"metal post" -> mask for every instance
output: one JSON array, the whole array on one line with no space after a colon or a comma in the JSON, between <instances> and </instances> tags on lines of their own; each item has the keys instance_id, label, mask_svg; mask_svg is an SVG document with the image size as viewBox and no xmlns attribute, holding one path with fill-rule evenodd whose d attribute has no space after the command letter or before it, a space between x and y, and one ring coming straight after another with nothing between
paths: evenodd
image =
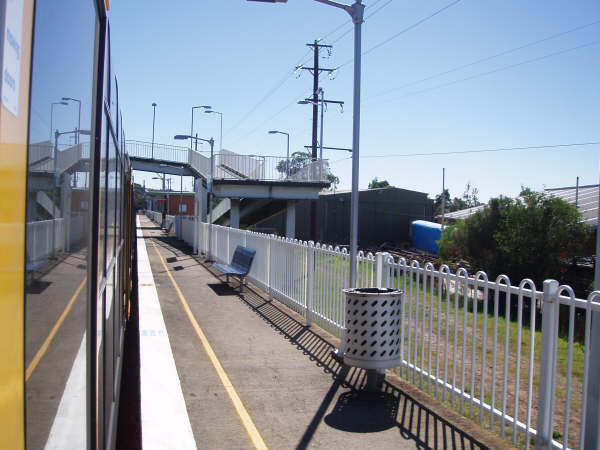
<instances>
[{"instance_id":1,"label":"metal post","mask_svg":"<svg viewBox=\"0 0 600 450\"><path fill-rule=\"evenodd\" d=\"M354 83L353 106L353 132L352 155L352 181L351 204L350 245L350 267L349 288L356 287L357 271L357 255L358 223L359 195L358 191L359 171L359 153L360 131L360 99L361 65L361 27L363 20L364 5L358 0L351 7L351 13L354 24Z\"/></svg>"},{"instance_id":2,"label":"metal post","mask_svg":"<svg viewBox=\"0 0 600 450\"><path fill-rule=\"evenodd\" d=\"M55 132L54 154L53 157L53 175L52 198L53 205L52 228L52 254L53 259L56 255L56 189L57 179L56 175L57 167L57 157L59 132L58 129Z\"/></svg>"},{"instance_id":3,"label":"metal post","mask_svg":"<svg viewBox=\"0 0 600 450\"><path fill-rule=\"evenodd\" d=\"M322 88L320 88L321 104L320 127L320 147L319 164L319 168L318 172L319 176L319 181L323 180L322 172L323 168L323 162L322 164L323 156L323 139L324 127L323 129L324 121L324 92Z\"/></svg>"},{"instance_id":4,"label":"metal post","mask_svg":"<svg viewBox=\"0 0 600 450\"><path fill-rule=\"evenodd\" d=\"M443 180L442 199L442 216L441 223L442 227L441 232L443 234L444 223L445 215L445 168L443 168Z\"/></svg>"},{"instance_id":5,"label":"metal post","mask_svg":"<svg viewBox=\"0 0 600 450\"><path fill-rule=\"evenodd\" d=\"M212 207L213 199L213 189L214 151L214 141L212 137L209 142L211 150L211 154L210 161L211 161L209 187L209 211L208 250L207 257L206 261L213 261L212 252L212 233L213 211L213 205Z\"/></svg>"},{"instance_id":6,"label":"metal post","mask_svg":"<svg viewBox=\"0 0 600 450\"><path fill-rule=\"evenodd\" d=\"M320 88L320 95L321 97L320 102L321 106L320 125L320 153L319 158L322 162L323 156L323 135L324 113L324 92L322 88Z\"/></svg>"},{"instance_id":7,"label":"metal post","mask_svg":"<svg viewBox=\"0 0 600 450\"><path fill-rule=\"evenodd\" d=\"M286 177L289 178L289 167L290 163L289 158L290 158L289 153L289 142L290 136L289 138L289 133L285 133L287 137L287 144L286 163Z\"/></svg>"},{"instance_id":8,"label":"metal post","mask_svg":"<svg viewBox=\"0 0 600 450\"><path fill-rule=\"evenodd\" d=\"M386 260L390 254L386 252L377 252L375 256L376 256L376 287L381 288L389 288L389 270L385 268Z\"/></svg>"},{"instance_id":9,"label":"metal post","mask_svg":"<svg viewBox=\"0 0 600 450\"><path fill-rule=\"evenodd\" d=\"M154 159L154 143L155 123L155 113L157 104L156 103L152 103L153 109L153 119L152 138L151 155L151 159ZM164 189L164 182L163 184L163 191Z\"/></svg>"},{"instance_id":10,"label":"metal post","mask_svg":"<svg viewBox=\"0 0 600 450\"><path fill-rule=\"evenodd\" d=\"M307 297L306 320L306 324L309 328L312 324L313 306L313 290L314 270L315 250L313 241L308 242L307 257Z\"/></svg>"},{"instance_id":11,"label":"metal post","mask_svg":"<svg viewBox=\"0 0 600 450\"><path fill-rule=\"evenodd\" d=\"M538 405L537 437L535 443L537 450L548 449L552 448L553 421L557 341L558 330L556 326L558 322L559 306L557 297L559 284L554 280L545 280L543 286L542 311L542 329L540 365L540 374Z\"/></svg>"},{"instance_id":12,"label":"metal post","mask_svg":"<svg viewBox=\"0 0 600 450\"><path fill-rule=\"evenodd\" d=\"M584 444L583 448L588 449L600 449L600 383L593 382L588 382L587 403L585 422L585 429ZM590 338L590 352L588 377L599 374L600 372L600 312L592 312ZM596 228L596 252L595 265L594 290L600 290L600 220L597 221ZM600 206L600 195L599 197L599 208Z\"/></svg>"},{"instance_id":13,"label":"metal post","mask_svg":"<svg viewBox=\"0 0 600 450\"><path fill-rule=\"evenodd\" d=\"M80 125L81 113L81 101L79 100L73 100L78 101L78 128L76 143L79 144L80 142L80 134L79 130L81 129Z\"/></svg>"}]
</instances>

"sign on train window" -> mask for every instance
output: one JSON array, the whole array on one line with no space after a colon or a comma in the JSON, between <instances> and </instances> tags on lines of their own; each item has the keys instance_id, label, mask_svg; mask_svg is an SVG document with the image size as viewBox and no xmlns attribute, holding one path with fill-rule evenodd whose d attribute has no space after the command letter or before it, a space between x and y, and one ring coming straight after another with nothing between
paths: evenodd
<instances>
[{"instance_id":1,"label":"sign on train window","mask_svg":"<svg viewBox=\"0 0 600 450\"><path fill-rule=\"evenodd\" d=\"M5 16L6 20L3 54L2 69L2 103L7 110L11 112L14 116L18 116L20 74L21 66L21 54L22 32L24 0L7 0L6 5L6 12Z\"/></svg>"}]
</instances>

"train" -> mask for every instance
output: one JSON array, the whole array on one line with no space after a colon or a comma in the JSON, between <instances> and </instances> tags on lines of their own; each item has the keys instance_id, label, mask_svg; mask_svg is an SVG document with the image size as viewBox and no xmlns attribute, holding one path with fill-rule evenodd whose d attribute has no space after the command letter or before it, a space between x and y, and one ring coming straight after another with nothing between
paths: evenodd
<instances>
[{"instance_id":1,"label":"train","mask_svg":"<svg viewBox=\"0 0 600 450\"><path fill-rule=\"evenodd\" d=\"M131 166L124 149L124 133L117 78L112 64L108 0L6 0L0 2L2 89L0 112L0 353L0 448L5 449L110 449L115 448L125 339L136 297L136 235Z\"/></svg>"}]
</instances>

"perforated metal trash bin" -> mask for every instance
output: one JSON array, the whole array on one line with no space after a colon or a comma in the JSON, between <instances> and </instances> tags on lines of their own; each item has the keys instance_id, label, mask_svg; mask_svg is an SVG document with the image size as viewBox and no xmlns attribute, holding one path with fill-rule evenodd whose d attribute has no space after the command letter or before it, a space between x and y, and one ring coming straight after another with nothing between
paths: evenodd
<instances>
[{"instance_id":1,"label":"perforated metal trash bin","mask_svg":"<svg viewBox=\"0 0 600 450\"><path fill-rule=\"evenodd\" d=\"M357 288L344 290L346 298L346 325L344 359L344 364L367 369L384 369L396 367L401 363L400 350L401 308L404 295L402 291L386 288Z\"/></svg>"}]
</instances>

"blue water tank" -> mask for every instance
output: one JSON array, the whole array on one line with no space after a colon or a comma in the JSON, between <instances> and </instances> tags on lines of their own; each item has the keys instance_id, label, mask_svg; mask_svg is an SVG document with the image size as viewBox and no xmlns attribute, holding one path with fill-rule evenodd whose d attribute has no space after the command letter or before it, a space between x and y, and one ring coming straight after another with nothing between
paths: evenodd
<instances>
[{"instance_id":1,"label":"blue water tank","mask_svg":"<svg viewBox=\"0 0 600 450\"><path fill-rule=\"evenodd\" d=\"M438 241L441 239L441 224L422 220L416 220L411 223L412 231L412 238L413 246L416 248L434 253L438 253L439 249Z\"/></svg>"}]
</instances>

